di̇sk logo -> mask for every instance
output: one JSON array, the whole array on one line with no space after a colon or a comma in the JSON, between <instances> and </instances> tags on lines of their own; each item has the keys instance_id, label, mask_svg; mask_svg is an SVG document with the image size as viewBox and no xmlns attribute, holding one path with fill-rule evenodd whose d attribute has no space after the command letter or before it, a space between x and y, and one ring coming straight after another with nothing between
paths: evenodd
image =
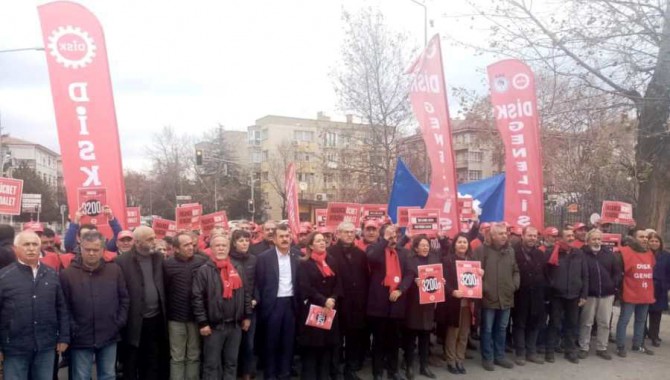
<instances>
[{"instance_id":1,"label":"di\u0307sk logo","mask_svg":"<svg viewBox=\"0 0 670 380\"><path fill-rule=\"evenodd\" d=\"M57 62L68 68L76 69L83 68L90 64L96 53L96 46L89 34L78 27L68 26L60 27L53 31L49 37L48 49L50 54L55 58Z\"/></svg>"}]
</instances>

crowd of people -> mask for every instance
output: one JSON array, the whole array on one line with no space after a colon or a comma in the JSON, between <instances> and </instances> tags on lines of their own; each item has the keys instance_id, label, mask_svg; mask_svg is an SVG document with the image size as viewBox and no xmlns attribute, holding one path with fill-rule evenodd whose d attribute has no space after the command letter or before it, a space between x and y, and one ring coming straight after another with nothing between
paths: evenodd
<instances>
[{"instance_id":1,"label":"crowd of people","mask_svg":"<svg viewBox=\"0 0 670 380\"><path fill-rule=\"evenodd\" d=\"M559 228L510 227L505 223L475 223L470 231L453 237L412 235L384 220L365 220L359 227L344 221L334 231L305 222L294 232L285 224L268 221L259 226L243 221L231 230L215 229L205 237L194 230L159 239L149 226L140 226L131 231L123 230L109 208L105 209L113 235L108 241L94 225L81 224L78 212L61 242L53 231L35 222L16 235L12 226L0 225L0 353L5 379L50 379L65 365L71 379L90 380L94 366L99 380L123 379L287 379L295 375L303 379L356 379L370 356L374 379L382 379L385 371L390 379L436 378L434 361L428 360L431 347L440 347L447 371L454 375L466 374L467 349L479 341L482 368L489 370L555 362L556 353L563 353L567 362L578 363L594 350L599 359L612 360L613 353L624 359L628 352L654 355L645 342L660 346L659 327L663 310L667 310L670 285L670 254L664 250L662 237L652 230L632 229L616 252L602 243L602 234L609 226L566 225ZM446 301L421 305L418 266L442 263ZM483 298L470 298L458 287L457 261L479 261ZM313 304L322 308L333 324L327 329L305 324ZM633 342L626 342L626 329L633 318ZM621 303L618 319L612 318L615 301ZM608 351L609 341L615 341L615 352Z\"/></svg>"}]
</instances>

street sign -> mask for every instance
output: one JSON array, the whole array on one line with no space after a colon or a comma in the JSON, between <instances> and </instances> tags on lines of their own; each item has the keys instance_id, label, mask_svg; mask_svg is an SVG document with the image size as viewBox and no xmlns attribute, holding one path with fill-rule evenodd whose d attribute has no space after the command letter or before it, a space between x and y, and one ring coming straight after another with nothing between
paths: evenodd
<instances>
[{"instance_id":1,"label":"street sign","mask_svg":"<svg viewBox=\"0 0 670 380\"><path fill-rule=\"evenodd\" d=\"M23 194L22 203L22 212L27 213L36 213L41 208L42 198L42 194Z\"/></svg>"},{"instance_id":2,"label":"street sign","mask_svg":"<svg viewBox=\"0 0 670 380\"><path fill-rule=\"evenodd\" d=\"M177 195L176 198L177 201L188 201L192 200L192 197L189 195Z\"/></svg>"}]
</instances>

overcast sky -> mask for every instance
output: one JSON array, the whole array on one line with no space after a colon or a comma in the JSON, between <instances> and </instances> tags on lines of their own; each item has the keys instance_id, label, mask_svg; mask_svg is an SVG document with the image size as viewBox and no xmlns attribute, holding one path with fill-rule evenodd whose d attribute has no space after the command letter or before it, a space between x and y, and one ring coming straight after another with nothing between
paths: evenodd
<instances>
[{"instance_id":1,"label":"overcast sky","mask_svg":"<svg viewBox=\"0 0 670 380\"><path fill-rule=\"evenodd\" d=\"M99 19L105 33L124 164L125 169L145 170L149 168L145 147L150 144L152 134L169 124L182 133L200 134L221 123L228 129L244 130L257 119L268 114L313 118L319 110L337 119L344 119L338 108L330 74L338 60L343 37L342 10L355 11L362 6L377 7L382 11L391 27L409 33L416 46L423 45L423 9L409 0L294 0L194 1L81 0ZM40 143L59 152L53 106L44 51L0 53L0 110L3 132ZM18 0L1 0L0 5L0 50L43 46L36 6L44 1ZM491 58L476 57L469 51L443 44L447 85L463 87L484 91L485 66L492 63ZM428 34L448 34L477 43L483 39L485 32L468 29L464 21L451 16L469 11L462 0L427 0L430 18L434 23Z\"/></svg>"}]
</instances>

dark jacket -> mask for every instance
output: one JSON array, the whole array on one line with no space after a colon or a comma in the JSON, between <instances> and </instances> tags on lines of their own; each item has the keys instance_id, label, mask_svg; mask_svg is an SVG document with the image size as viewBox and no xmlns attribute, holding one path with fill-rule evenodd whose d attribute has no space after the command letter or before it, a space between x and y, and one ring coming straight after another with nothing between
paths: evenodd
<instances>
[{"instance_id":1,"label":"dark jacket","mask_svg":"<svg viewBox=\"0 0 670 380\"><path fill-rule=\"evenodd\" d=\"M274 248L274 244L269 243L269 242L264 239L264 240L250 246L249 251L252 255L256 255L256 256L272 248Z\"/></svg>"},{"instance_id":2,"label":"dark jacket","mask_svg":"<svg viewBox=\"0 0 670 380\"><path fill-rule=\"evenodd\" d=\"M409 283L407 293L405 320L405 326L410 329L415 330L432 331L435 318L435 309L436 305L434 303L424 304L420 304L420 298L419 289L415 281L419 276L418 266L423 265L440 264L439 253L431 250L426 257L419 256L414 253L408 258L408 264L403 276L403 282Z\"/></svg>"},{"instance_id":3,"label":"dark jacket","mask_svg":"<svg viewBox=\"0 0 670 380\"><path fill-rule=\"evenodd\" d=\"M193 280L192 289L192 301L193 313L196 321L200 327L208 326L213 327L220 325L223 323L240 322L244 319L250 317L252 312L251 303L251 295L252 289L246 286L246 277L244 269L239 263L231 261L242 280L242 287L237 289L233 290L233 296L228 299L223 299L223 285L221 279L220 271L213 261L208 261L196 270Z\"/></svg>"},{"instance_id":4,"label":"dark jacket","mask_svg":"<svg viewBox=\"0 0 670 380\"><path fill-rule=\"evenodd\" d=\"M16 260L16 256L14 250L13 243L15 234L12 226L6 225L0 225L0 269L4 268Z\"/></svg>"},{"instance_id":5,"label":"dark jacket","mask_svg":"<svg viewBox=\"0 0 670 380\"><path fill-rule=\"evenodd\" d=\"M279 285L279 264L277 256L277 250L273 247L258 255L258 259L256 265L256 271L255 282L256 280L258 314L261 320L267 319L273 311L276 304ZM299 309L298 300L300 299L298 282L299 260L300 253L294 249L290 249L289 253L291 265L293 292L293 305L294 311L297 315Z\"/></svg>"},{"instance_id":6,"label":"dark jacket","mask_svg":"<svg viewBox=\"0 0 670 380\"><path fill-rule=\"evenodd\" d=\"M245 284L252 293L252 300L256 299L255 290L255 274L257 259L257 257L249 251L250 252L245 253L241 253L237 252L234 248L231 248L230 254L231 260L237 263L244 268L245 273L247 282Z\"/></svg>"},{"instance_id":7,"label":"dark jacket","mask_svg":"<svg viewBox=\"0 0 670 380\"><path fill-rule=\"evenodd\" d=\"M368 285L369 274L367 258L366 254L353 244L346 248L340 241L334 245L328 248L328 256L333 258L337 263L337 267L341 268L337 274L341 279L343 290L343 299L339 302L338 311L342 330L366 328L366 311L369 283Z\"/></svg>"},{"instance_id":8,"label":"dark jacket","mask_svg":"<svg viewBox=\"0 0 670 380\"><path fill-rule=\"evenodd\" d=\"M70 312L71 348L99 348L120 340L120 331L126 324L130 300L123 275L119 266L114 263L106 263L102 259L100 266L92 271L86 268L78 258L66 269L61 272L60 276L61 284Z\"/></svg>"},{"instance_id":9,"label":"dark jacket","mask_svg":"<svg viewBox=\"0 0 670 380\"><path fill-rule=\"evenodd\" d=\"M499 249L494 248L493 246L484 244L476 249L474 253L475 260L480 261L484 270L482 307L492 309L508 309L514 307L514 294L520 285L520 279L519 270L513 249L507 245Z\"/></svg>"},{"instance_id":10,"label":"dark jacket","mask_svg":"<svg viewBox=\"0 0 670 380\"><path fill-rule=\"evenodd\" d=\"M124 254L117 257L116 264L120 266L123 273L130 299L130 303L126 327L123 333L125 342L135 347L139 347L143 320L144 294L144 281L137 253L134 247L130 252ZM166 302L163 278L163 255L159 253L152 253L151 255L155 286L156 286L159 298L160 308L164 321L166 314Z\"/></svg>"},{"instance_id":11,"label":"dark jacket","mask_svg":"<svg viewBox=\"0 0 670 380\"><path fill-rule=\"evenodd\" d=\"M14 262L0 271L0 351L5 355L22 355L44 350L55 351L57 343L70 343L70 329L68 309L56 271L44 265L39 265L36 277L33 279L32 269L28 266Z\"/></svg>"},{"instance_id":12,"label":"dark jacket","mask_svg":"<svg viewBox=\"0 0 670 380\"><path fill-rule=\"evenodd\" d=\"M368 293L367 316L398 319L404 319L405 315L407 298L406 293L411 283L410 281L401 281L398 288L402 293L395 303L389 300L390 291L389 287L384 286L383 283L386 273L385 254L385 250L388 245L388 241L382 238L376 243L368 246L366 253L371 273ZM400 263L401 276L406 270L408 265L407 261L409 253L405 248L396 247Z\"/></svg>"},{"instance_id":13,"label":"dark jacket","mask_svg":"<svg viewBox=\"0 0 670 380\"><path fill-rule=\"evenodd\" d=\"M325 277L322 275L314 261L309 259L300 262L300 269L298 273L298 280L301 299L301 311L299 319L299 332L298 341L300 345L310 347L316 347L335 346L339 344L340 340L340 330L339 328L340 312L337 305L342 301L343 291L340 274L344 270L338 267L336 260L330 256L326 256L326 262L331 268L335 272L335 276ZM305 325L309 311L310 305L325 306L327 298L333 298L336 302L335 310L338 310L335 316L331 329L327 330Z\"/></svg>"},{"instance_id":14,"label":"dark jacket","mask_svg":"<svg viewBox=\"0 0 670 380\"><path fill-rule=\"evenodd\" d=\"M659 311L668 310L668 292L670 289L670 253L666 251L655 252L655 257L656 261L653 272L653 276L655 299L655 303L650 305L649 309L652 311Z\"/></svg>"},{"instance_id":15,"label":"dark jacket","mask_svg":"<svg viewBox=\"0 0 670 380\"><path fill-rule=\"evenodd\" d=\"M547 276L549 284L549 294L552 296L566 299L587 298L589 286L589 277L586 257L581 249L572 248L570 253L560 250L558 266L547 263Z\"/></svg>"},{"instance_id":16,"label":"dark jacket","mask_svg":"<svg viewBox=\"0 0 670 380\"><path fill-rule=\"evenodd\" d=\"M183 260L175 256L169 258L163 262L163 273L165 285L167 317L168 321L185 322L194 321L193 313L191 305L192 286L193 276L196 270L207 261L210 259L206 256L199 253L195 253L190 260Z\"/></svg>"},{"instance_id":17,"label":"dark jacket","mask_svg":"<svg viewBox=\"0 0 670 380\"><path fill-rule=\"evenodd\" d=\"M622 270L619 266L613 253L608 247L602 246L598 253L594 253L587 244L582 249L586 259L588 270L589 284L588 297L604 297L616 294L620 286L622 278Z\"/></svg>"},{"instance_id":18,"label":"dark jacket","mask_svg":"<svg viewBox=\"0 0 670 380\"><path fill-rule=\"evenodd\" d=\"M519 311L525 313L529 311L532 315L536 316L543 312L547 284L546 273L547 260L545 254L536 247L525 252L521 242L515 248L515 256L520 275L520 286L515 295L515 308Z\"/></svg>"},{"instance_id":19,"label":"dark jacket","mask_svg":"<svg viewBox=\"0 0 670 380\"><path fill-rule=\"evenodd\" d=\"M80 225L76 223L70 223L66 232L64 236L63 241L65 252L71 252L80 255L80 249L79 245L77 241L77 236L79 231ZM117 218L115 218L109 221L109 225L113 233L113 238L106 242L105 250L113 252L116 252L118 249L116 245L116 238L122 230L122 228Z\"/></svg>"},{"instance_id":20,"label":"dark jacket","mask_svg":"<svg viewBox=\"0 0 670 380\"><path fill-rule=\"evenodd\" d=\"M453 292L458 289L458 278L456 266L456 261L460 260L475 261L473 252L468 252L464 258L460 258L453 252L446 255L443 259L443 265L444 277L446 281L445 288L445 302L442 304L438 304L437 311L437 317L439 322L444 321L448 327L460 327L460 320L461 302L462 298L457 298L453 296Z\"/></svg>"}]
</instances>

